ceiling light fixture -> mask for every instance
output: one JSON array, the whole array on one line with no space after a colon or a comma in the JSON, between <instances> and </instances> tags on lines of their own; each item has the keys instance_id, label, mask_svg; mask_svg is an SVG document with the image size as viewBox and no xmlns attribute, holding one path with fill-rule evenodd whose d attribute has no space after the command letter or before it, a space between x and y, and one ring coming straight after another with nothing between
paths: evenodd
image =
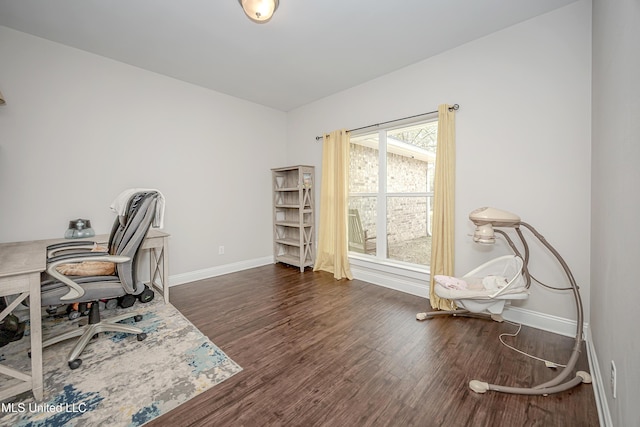
<instances>
[{"instance_id":1,"label":"ceiling light fixture","mask_svg":"<svg viewBox=\"0 0 640 427\"><path fill-rule=\"evenodd\" d=\"M269 21L278 7L279 5L279 0L238 0L248 18L257 23L264 23Z\"/></svg>"}]
</instances>

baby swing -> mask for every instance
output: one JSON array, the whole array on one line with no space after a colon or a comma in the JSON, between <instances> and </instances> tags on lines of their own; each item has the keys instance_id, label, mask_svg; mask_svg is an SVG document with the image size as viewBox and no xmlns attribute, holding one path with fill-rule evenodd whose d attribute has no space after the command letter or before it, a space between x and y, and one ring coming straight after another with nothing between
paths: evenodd
<instances>
[{"instance_id":1,"label":"baby swing","mask_svg":"<svg viewBox=\"0 0 640 427\"><path fill-rule=\"evenodd\" d=\"M519 300L528 298L529 293L528 284L522 274L524 263L521 257L517 255L506 255L494 259L474 269L460 278L438 275L434 277L436 294L441 298L454 300L457 306L463 308L453 313L449 311L442 311L427 313L427 317L444 314L488 313L494 321L503 321L502 314L505 306L512 300Z\"/></svg>"},{"instance_id":2,"label":"baby swing","mask_svg":"<svg viewBox=\"0 0 640 427\"><path fill-rule=\"evenodd\" d=\"M566 262L538 231L514 214L493 208L483 207L470 212L469 218L476 226L473 241L482 244L495 244L495 232L504 237L515 254L496 258L480 266L459 278L447 276L434 276L435 285L434 290L439 297L454 300L459 309L448 311L444 310L416 314L417 319L422 320L440 315L460 315L478 317L489 317L497 321L503 321L502 314L505 306L512 300L522 300L528 297L531 278L527 268L529 257L529 249L520 226L527 228L557 259L568 279L576 303L577 317L577 331L571 356L565 366L553 380L530 388L500 386L477 380L470 381L469 386L474 392L483 393L489 390L515 394L536 395L546 395L567 390L582 383L591 383L591 375L583 371L577 371L574 378L562 383L573 371L581 351L583 330L583 309L578 287ZM520 239L524 248L524 258L506 232L493 227L509 227L514 228Z\"/></svg>"}]
</instances>

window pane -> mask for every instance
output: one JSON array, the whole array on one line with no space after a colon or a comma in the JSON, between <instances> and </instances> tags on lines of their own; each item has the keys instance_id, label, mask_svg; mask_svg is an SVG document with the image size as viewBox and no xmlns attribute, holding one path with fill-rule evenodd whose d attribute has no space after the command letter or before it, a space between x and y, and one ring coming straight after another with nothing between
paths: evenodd
<instances>
[{"instance_id":1,"label":"window pane","mask_svg":"<svg viewBox=\"0 0 640 427\"><path fill-rule=\"evenodd\" d=\"M391 193L402 193L429 192L433 191L433 174L437 141L437 122L430 122L387 131L387 191Z\"/></svg>"},{"instance_id":2,"label":"window pane","mask_svg":"<svg viewBox=\"0 0 640 427\"><path fill-rule=\"evenodd\" d=\"M351 138L350 151L350 177L349 190L350 194L359 193L378 193L378 164L379 166L378 133L358 136Z\"/></svg>"},{"instance_id":3,"label":"window pane","mask_svg":"<svg viewBox=\"0 0 640 427\"><path fill-rule=\"evenodd\" d=\"M387 157L387 191L391 193L403 193L428 192L429 183L428 174L430 167L433 163L409 157L405 155L388 152Z\"/></svg>"},{"instance_id":4,"label":"window pane","mask_svg":"<svg viewBox=\"0 0 640 427\"><path fill-rule=\"evenodd\" d=\"M432 197L387 197L387 207L388 259L429 266L431 254L431 239L430 226L432 210Z\"/></svg>"},{"instance_id":5,"label":"window pane","mask_svg":"<svg viewBox=\"0 0 640 427\"><path fill-rule=\"evenodd\" d=\"M349 220L348 224L349 244L349 251L373 255L376 255L376 220L377 216L376 211L377 197L350 197L349 204Z\"/></svg>"}]
</instances>

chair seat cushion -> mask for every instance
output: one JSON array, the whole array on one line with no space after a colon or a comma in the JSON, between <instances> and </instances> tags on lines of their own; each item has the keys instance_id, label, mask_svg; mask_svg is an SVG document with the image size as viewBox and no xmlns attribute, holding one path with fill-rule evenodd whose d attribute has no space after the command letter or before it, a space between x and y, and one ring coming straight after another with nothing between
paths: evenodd
<instances>
[{"instance_id":1,"label":"chair seat cushion","mask_svg":"<svg viewBox=\"0 0 640 427\"><path fill-rule=\"evenodd\" d=\"M62 264L56 267L56 270L62 274L69 276L107 276L115 274L115 263L111 262L93 261L84 261L80 263L74 263Z\"/></svg>"},{"instance_id":2,"label":"chair seat cushion","mask_svg":"<svg viewBox=\"0 0 640 427\"><path fill-rule=\"evenodd\" d=\"M117 276L92 276L88 277L72 277L76 283L81 284L85 291L85 296L73 300L73 302L89 302L101 299L109 299L119 297L125 295L126 293ZM61 300L61 298L68 293L69 289L64 283L52 280L48 280L41 283L41 306L65 304L70 302Z\"/></svg>"},{"instance_id":3,"label":"chair seat cushion","mask_svg":"<svg viewBox=\"0 0 640 427\"><path fill-rule=\"evenodd\" d=\"M115 263L103 261L84 261L79 263L72 263L62 264L56 267L56 270L63 275L72 276L107 276L115 274ZM106 253L108 248L95 244L91 252L97 252Z\"/></svg>"}]
</instances>

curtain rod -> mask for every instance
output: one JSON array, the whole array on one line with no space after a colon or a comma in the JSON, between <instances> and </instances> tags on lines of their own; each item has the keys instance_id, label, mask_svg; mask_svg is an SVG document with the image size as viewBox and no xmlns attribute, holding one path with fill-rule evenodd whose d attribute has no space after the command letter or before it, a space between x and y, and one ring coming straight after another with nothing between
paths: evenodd
<instances>
[{"instance_id":1,"label":"curtain rod","mask_svg":"<svg viewBox=\"0 0 640 427\"><path fill-rule=\"evenodd\" d=\"M388 121L374 124L349 130L346 132L350 132L365 129L395 122L427 115L436 113L439 111L437 110L428 112L415 115L401 118ZM458 110L460 105L455 104L447 109L450 111ZM322 140L324 136L316 136L316 141Z\"/></svg>"}]
</instances>

